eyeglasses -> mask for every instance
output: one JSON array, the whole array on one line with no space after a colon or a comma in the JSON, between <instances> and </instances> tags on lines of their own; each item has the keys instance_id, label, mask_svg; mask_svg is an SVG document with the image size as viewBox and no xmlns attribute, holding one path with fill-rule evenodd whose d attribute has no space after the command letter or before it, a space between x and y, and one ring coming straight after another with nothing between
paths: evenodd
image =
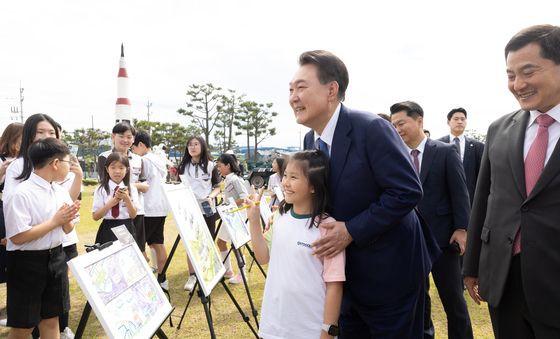
<instances>
[{"instance_id":1,"label":"eyeglasses","mask_svg":"<svg viewBox=\"0 0 560 339\"><path fill-rule=\"evenodd\" d=\"M71 166L73 162L71 160L57 159L60 161L69 163Z\"/></svg>"}]
</instances>

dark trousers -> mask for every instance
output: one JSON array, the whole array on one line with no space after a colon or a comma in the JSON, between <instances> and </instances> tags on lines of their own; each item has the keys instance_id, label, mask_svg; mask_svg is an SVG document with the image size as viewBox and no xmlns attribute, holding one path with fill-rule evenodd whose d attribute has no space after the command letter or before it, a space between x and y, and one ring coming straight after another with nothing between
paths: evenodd
<instances>
[{"instance_id":1,"label":"dark trousers","mask_svg":"<svg viewBox=\"0 0 560 339\"><path fill-rule=\"evenodd\" d=\"M424 284L419 284L418 290L414 291L408 295L403 295L402 299L391 302L381 305L362 305L349 299L346 292L343 297L339 322L340 326L340 339L365 339L369 338L382 339L422 339L424 292Z\"/></svg>"},{"instance_id":2,"label":"dark trousers","mask_svg":"<svg viewBox=\"0 0 560 339\"><path fill-rule=\"evenodd\" d=\"M523 286L521 276L521 270L520 257L522 254L513 257L508 277L502 298L498 307L489 307L490 316L494 333L496 339L527 339L536 338L541 339L556 338L560 338L560 319L557 327L552 327L543 323L532 317L529 311L523 290Z\"/></svg>"},{"instance_id":3,"label":"dark trousers","mask_svg":"<svg viewBox=\"0 0 560 339\"><path fill-rule=\"evenodd\" d=\"M473 338L473 333L466 302L463 292L463 281L461 272L460 257L458 253L449 247L442 250L442 255L433 263L432 270L432 275L446 314L448 322L448 338L453 339L460 339ZM431 300L429 294L429 276L426 281L426 294L424 324L424 338L434 338L434 328L431 319Z\"/></svg>"}]
</instances>

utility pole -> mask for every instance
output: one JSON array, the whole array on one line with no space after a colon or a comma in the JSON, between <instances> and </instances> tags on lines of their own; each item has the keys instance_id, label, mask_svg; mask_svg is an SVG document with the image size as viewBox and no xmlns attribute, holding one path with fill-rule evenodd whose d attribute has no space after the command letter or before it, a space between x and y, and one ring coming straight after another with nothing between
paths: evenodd
<instances>
[{"instance_id":1,"label":"utility pole","mask_svg":"<svg viewBox=\"0 0 560 339\"><path fill-rule=\"evenodd\" d=\"M23 116L23 102L24 98L23 94L24 88L21 87L21 82L20 80L20 85L19 89L20 95L20 113L21 123L25 122L24 121Z\"/></svg>"},{"instance_id":2,"label":"utility pole","mask_svg":"<svg viewBox=\"0 0 560 339\"><path fill-rule=\"evenodd\" d=\"M146 104L147 110L147 114L148 128L148 132L151 136L151 132L150 115L150 109L152 105L148 98L147 106Z\"/></svg>"}]
</instances>

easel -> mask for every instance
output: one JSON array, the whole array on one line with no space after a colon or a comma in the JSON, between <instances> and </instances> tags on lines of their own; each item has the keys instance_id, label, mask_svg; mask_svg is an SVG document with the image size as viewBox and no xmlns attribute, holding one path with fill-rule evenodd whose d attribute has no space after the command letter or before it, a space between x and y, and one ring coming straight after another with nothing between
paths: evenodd
<instances>
[{"instance_id":1,"label":"easel","mask_svg":"<svg viewBox=\"0 0 560 339\"><path fill-rule=\"evenodd\" d=\"M249 254L252 258L252 261L250 266L248 270L250 271L251 267L252 267L253 263L256 263L264 278L268 277L267 276L266 273L262 267L258 262L255 257L255 255L248 243L247 243L243 245ZM222 221L221 218L216 229L216 231L215 236L213 237L215 241L215 239L222 225ZM227 258L233 249L233 245L229 251L227 257L226 255L226 260Z\"/></svg>"},{"instance_id":2,"label":"easel","mask_svg":"<svg viewBox=\"0 0 560 339\"><path fill-rule=\"evenodd\" d=\"M75 335L74 339L81 339L85 330L88 320L92 310L92 308L88 300L86 303L82 312L80 319ZM114 241L110 241L103 244L85 245L86 249L86 252L90 252L96 249L100 251L112 245ZM162 323L153 335L154 335L161 339L168 339L168 338L161 328ZM171 318L170 316L173 311L173 308L167 317L170 319L170 326L173 327L171 322Z\"/></svg>"},{"instance_id":3,"label":"easel","mask_svg":"<svg viewBox=\"0 0 560 339\"><path fill-rule=\"evenodd\" d=\"M197 277L197 280L193 289L189 294L189 298L176 329L180 329L183 320L186 314L189 305L196 290L204 309L210 333L212 339L216 338L210 306L211 303L210 296L206 296L201 289ZM257 333L250 322L250 318L246 315L229 288L225 283L225 279L223 276L220 283L230 298L245 322L257 339L259 338ZM181 238L180 234L178 234L170 252L169 253L167 260L162 270L162 275L166 272L177 248ZM217 231L213 236L214 241L217 234ZM253 308L252 299L251 301L251 305ZM244 276L244 280L246 284L246 280ZM258 321L257 323L257 329L258 327Z\"/></svg>"}]
</instances>

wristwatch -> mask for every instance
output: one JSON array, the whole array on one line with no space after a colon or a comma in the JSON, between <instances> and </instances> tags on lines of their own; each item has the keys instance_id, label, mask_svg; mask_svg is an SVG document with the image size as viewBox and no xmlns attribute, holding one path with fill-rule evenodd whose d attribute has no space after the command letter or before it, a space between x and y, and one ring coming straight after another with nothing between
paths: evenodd
<instances>
[{"instance_id":1,"label":"wristwatch","mask_svg":"<svg viewBox=\"0 0 560 339\"><path fill-rule=\"evenodd\" d=\"M328 335L333 336L338 336L339 334L339 327L336 325L331 325L322 323L322 330L326 332Z\"/></svg>"}]
</instances>

